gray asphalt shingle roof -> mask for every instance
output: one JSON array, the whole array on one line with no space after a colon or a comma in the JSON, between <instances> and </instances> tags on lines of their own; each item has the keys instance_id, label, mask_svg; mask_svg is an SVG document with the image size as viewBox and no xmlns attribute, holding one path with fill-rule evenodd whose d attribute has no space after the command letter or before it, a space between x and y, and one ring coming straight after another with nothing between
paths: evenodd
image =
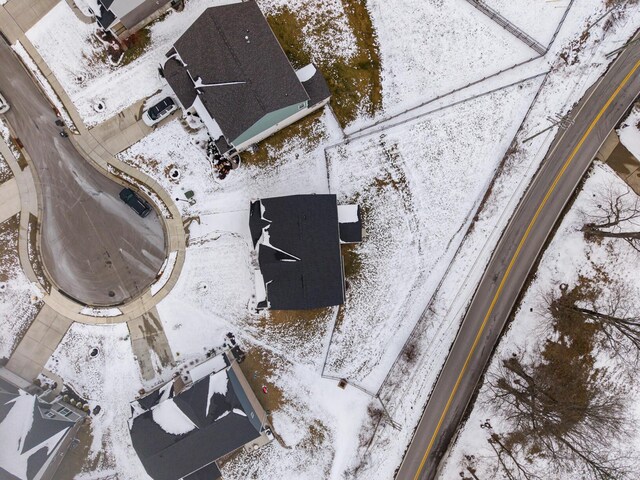
<instances>
[{"instance_id":1,"label":"gray asphalt shingle roof","mask_svg":"<svg viewBox=\"0 0 640 480\"><path fill-rule=\"evenodd\" d=\"M48 460L69 430L74 426L75 422L63 417L49 418L42 415L51 407L32 395L23 393L17 388L4 380L0 379L0 444L4 440L3 448L19 448L10 455L25 455L32 450L27 459L26 479L32 479L40 471ZM18 478L8 472L11 468L0 460L0 478L6 479ZM6 418L13 414L13 419L9 422ZM16 412L20 414L19 418L15 418ZM15 423L22 420L22 424Z\"/></svg>"},{"instance_id":2,"label":"gray asphalt shingle roof","mask_svg":"<svg viewBox=\"0 0 640 480\"><path fill-rule=\"evenodd\" d=\"M297 310L317 308L342 304L344 300L344 284L342 260L339 239L339 228L337 210L337 200L335 195L325 194L321 195L298 195L260 199L264 211L262 220L258 201L251 206L250 229L255 244L265 226L268 233L270 246L260 243L258 256L261 272L266 285L267 297L271 309Z\"/></svg>"},{"instance_id":3,"label":"gray asphalt shingle roof","mask_svg":"<svg viewBox=\"0 0 640 480\"><path fill-rule=\"evenodd\" d=\"M194 82L200 79L203 85L224 84L228 85L205 86L198 89L200 98L229 141L233 141L268 113L306 101L310 98L254 0L208 8L192 25L174 45L186 67L175 61L168 61L170 72L164 75L184 106L189 109L195 98L185 87L184 76L180 77L174 69L178 66L188 70Z\"/></svg>"},{"instance_id":4,"label":"gray asphalt shingle roof","mask_svg":"<svg viewBox=\"0 0 640 480\"><path fill-rule=\"evenodd\" d=\"M204 468L203 474L219 472L212 462L254 440L260 436L260 424L256 427L249 418L253 411L250 406L240 400L232 382L229 378L229 371L224 370L214 375L225 375L226 391L224 395L215 391L209 399L211 376L207 376L196 382L188 389L164 401L173 401L180 410L195 426L190 432L176 435L168 433L154 419L154 409L146 411L133 419L130 431L133 445L148 474L155 480L177 480L185 477L197 479L201 477L194 474Z\"/></svg>"}]
</instances>

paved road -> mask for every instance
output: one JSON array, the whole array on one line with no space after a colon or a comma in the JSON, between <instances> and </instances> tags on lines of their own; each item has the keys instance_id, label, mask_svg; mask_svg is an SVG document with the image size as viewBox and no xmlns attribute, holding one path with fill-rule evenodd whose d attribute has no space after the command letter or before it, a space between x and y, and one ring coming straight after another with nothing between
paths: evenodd
<instances>
[{"instance_id":1,"label":"paved road","mask_svg":"<svg viewBox=\"0 0 640 480\"><path fill-rule=\"evenodd\" d=\"M571 114L576 123L557 137L539 172L511 221L490 262L463 322L462 326L432 394L396 478L400 480L432 479L436 477L438 466L459 424L488 360L528 275L556 221L606 137L640 92L640 45L636 44L626 49L605 75L587 93Z\"/></svg>"},{"instance_id":2,"label":"paved road","mask_svg":"<svg viewBox=\"0 0 640 480\"><path fill-rule=\"evenodd\" d=\"M121 201L118 196L121 186L101 173L79 154L69 139L58 136L61 129L54 124L56 118L50 105L5 42L0 39L0 90L12 106L6 117L32 159L40 189L42 254L43 262L52 280L62 291L83 303L94 305L110 305L119 303L137 295L153 281L165 257L165 236L161 222L154 211L143 219Z\"/></svg>"}]
</instances>

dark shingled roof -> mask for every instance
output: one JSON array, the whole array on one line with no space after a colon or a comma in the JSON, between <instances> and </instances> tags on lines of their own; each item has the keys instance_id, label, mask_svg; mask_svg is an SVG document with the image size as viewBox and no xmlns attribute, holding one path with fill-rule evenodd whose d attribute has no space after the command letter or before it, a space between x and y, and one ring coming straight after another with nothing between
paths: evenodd
<instances>
[{"instance_id":1,"label":"dark shingled roof","mask_svg":"<svg viewBox=\"0 0 640 480\"><path fill-rule=\"evenodd\" d=\"M254 440L260 436L259 427L254 426L249 418L254 411L239 399L233 382L229 380L228 371L224 370L214 375L225 375L227 390L225 395L218 393L212 394L208 415L207 408L210 376L205 377L186 390L166 401L173 401L176 405L197 427L185 434L175 435L167 433L153 420L153 410L146 411L133 420L130 431L133 445L148 474L155 480L178 480L188 475L189 479L200 479L194 474L200 469L210 465L219 458ZM232 412L233 408L245 412L247 416ZM210 467L214 473L219 471ZM209 476L204 478L218 478Z\"/></svg>"},{"instance_id":2,"label":"dark shingled roof","mask_svg":"<svg viewBox=\"0 0 640 480\"><path fill-rule=\"evenodd\" d=\"M308 80L302 83L310 99L309 104L309 108L319 103L328 98L331 94L327 83L324 77L317 68L315 74Z\"/></svg>"},{"instance_id":3,"label":"dark shingled roof","mask_svg":"<svg viewBox=\"0 0 640 480\"><path fill-rule=\"evenodd\" d=\"M349 243L358 243L362 241L362 222L361 211L359 207L357 207L357 221L353 222L343 222L339 223L340 239L342 242Z\"/></svg>"},{"instance_id":4,"label":"dark shingled roof","mask_svg":"<svg viewBox=\"0 0 640 480\"><path fill-rule=\"evenodd\" d=\"M197 93L192 80L187 70L177 58L173 57L168 59L163 67L163 71L165 78L182 104L185 109L190 108L197 97Z\"/></svg>"},{"instance_id":5,"label":"dark shingled roof","mask_svg":"<svg viewBox=\"0 0 640 480\"><path fill-rule=\"evenodd\" d=\"M191 474L184 478L184 480L215 480L221 477L221 473L217 467L216 463L211 463L210 465L206 466L199 470Z\"/></svg>"},{"instance_id":6,"label":"dark shingled roof","mask_svg":"<svg viewBox=\"0 0 640 480\"><path fill-rule=\"evenodd\" d=\"M55 419L51 419L47 417L43 417L43 413L50 409L44 404L40 404L39 400L34 403L33 420L31 428L26 437L22 447L22 453L24 453L41 443L46 439L50 438L74 425L75 422L69 420Z\"/></svg>"},{"instance_id":7,"label":"dark shingled roof","mask_svg":"<svg viewBox=\"0 0 640 480\"><path fill-rule=\"evenodd\" d=\"M342 304L344 300L344 284L342 260L340 246L336 195L295 195L260 200L264 208L264 219L268 221L269 246L260 243L258 257L261 271L266 285L267 296L271 309L295 310L317 308ZM250 229L254 238L265 222L261 217L259 208L252 204L250 220Z\"/></svg>"},{"instance_id":8,"label":"dark shingled roof","mask_svg":"<svg viewBox=\"0 0 640 480\"><path fill-rule=\"evenodd\" d=\"M104 29L108 29L114 22L116 17L110 10L101 3L99 5L99 12L94 12L96 16L96 20L99 25ZM111 2L104 2L110 5Z\"/></svg>"},{"instance_id":9,"label":"dark shingled roof","mask_svg":"<svg viewBox=\"0 0 640 480\"><path fill-rule=\"evenodd\" d=\"M309 96L298 79L296 74L255 1L248 1L208 8L192 25L174 45L194 81L200 79L204 85L235 82L242 83L203 87L199 89L200 98L229 141L233 141L268 113L309 100ZM193 102L191 96L185 92L183 80L177 77L175 71L164 75L183 105L188 108Z\"/></svg>"},{"instance_id":10,"label":"dark shingled roof","mask_svg":"<svg viewBox=\"0 0 640 480\"><path fill-rule=\"evenodd\" d=\"M48 404L30 395L21 394L18 388L0 378L0 429L7 427L3 423L9 413L15 406L16 400L27 401L27 395L33 398L33 403L30 415L25 415L24 422L31 422L30 427L25 437L21 438L22 442L19 453L23 455L28 451L52 438L61 432L68 431L74 426L75 422L66 418L57 417L53 419L43 416L43 413L51 408ZM42 468L53 452L43 447L31 453L27 460L27 479L32 479ZM0 479L14 479L10 474L0 465ZM56 445L62 442L61 437Z\"/></svg>"}]
</instances>

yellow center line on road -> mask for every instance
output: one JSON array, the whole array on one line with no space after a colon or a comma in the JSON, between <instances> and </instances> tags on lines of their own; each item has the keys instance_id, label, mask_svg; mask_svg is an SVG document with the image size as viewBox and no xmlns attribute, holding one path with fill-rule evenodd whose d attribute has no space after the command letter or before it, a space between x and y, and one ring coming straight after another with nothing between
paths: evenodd
<instances>
[{"instance_id":1,"label":"yellow center line on road","mask_svg":"<svg viewBox=\"0 0 640 480\"><path fill-rule=\"evenodd\" d=\"M515 264L526 241L538 218L565 172L590 134L606 111L633 75L640 67L640 59L618 86L614 92L599 112L568 158L550 186L521 239L500 283L476 336L447 402L416 473L413 480L418 480L444 421L446 415L455 396L488 321L503 290L507 280Z\"/></svg>"}]
</instances>

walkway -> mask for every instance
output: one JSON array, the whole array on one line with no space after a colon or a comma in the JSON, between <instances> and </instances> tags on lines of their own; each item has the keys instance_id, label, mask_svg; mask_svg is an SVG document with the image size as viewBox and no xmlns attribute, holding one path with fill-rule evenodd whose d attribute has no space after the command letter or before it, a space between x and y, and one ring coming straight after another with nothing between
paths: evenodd
<instances>
[{"instance_id":1,"label":"walkway","mask_svg":"<svg viewBox=\"0 0 640 480\"><path fill-rule=\"evenodd\" d=\"M1 184L0 185L0 224L20 212L20 202L17 181L13 178Z\"/></svg>"},{"instance_id":2,"label":"walkway","mask_svg":"<svg viewBox=\"0 0 640 480\"><path fill-rule=\"evenodd\" d=\"M59 314L49 306L45 305L36 317L7 363L6 368L21 377L31 382L38 376L73 322L68 318Z\"/></svg>"}]
</instances>

